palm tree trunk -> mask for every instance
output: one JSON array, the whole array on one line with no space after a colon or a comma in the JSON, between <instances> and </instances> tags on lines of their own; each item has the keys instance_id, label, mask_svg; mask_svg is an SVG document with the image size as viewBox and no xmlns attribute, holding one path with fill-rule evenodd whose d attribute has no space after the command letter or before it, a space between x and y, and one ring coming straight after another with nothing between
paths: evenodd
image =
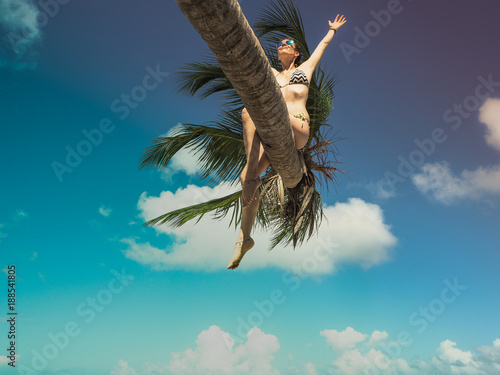
<instances>
[{"instance_id":1,"label":"palm tree trunk","mask_svg":"<svg viewBox=\"0 0 500 375\"><path fill-rule=\"evenodd\" d=\"M240 96L254 123L263 145L273 167L280 175L285 185L289 188L295 187L302 178L302 170L294 142L287 107L264 51L242 12L237 0L176 0L178 6L205 41L216 57L222 69Z\"/></svg>"}]
</instances>

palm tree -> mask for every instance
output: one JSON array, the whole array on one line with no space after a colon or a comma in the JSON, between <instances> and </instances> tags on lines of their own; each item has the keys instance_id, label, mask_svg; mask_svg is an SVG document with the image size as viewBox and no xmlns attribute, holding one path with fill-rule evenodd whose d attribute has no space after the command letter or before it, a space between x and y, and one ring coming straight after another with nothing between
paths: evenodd
<instances>
[{"instance_id":1,"label":"palm tree","mask_svg":"<svg viewBox=\"0 0 500 375\"><path fill-rule=\"evenodd\" d=\"M332 111L333 88L337 80L335 76L327 74L321 66L317 68L311 81L307 106L310 116L311 137L302 154L296 152L292 136L283 130L289 130L288 114L280 91L275 92L276 83L270 91L266 69L253 60L254 56L250 54L240 61L248 59L251 66L259 66L254 71L266 93L258 101L259 92L253 82L254 91L244 89L249 86L246 77L240 77L233 66L226 67L224 59L207 58L199 62L187 64L177 75L178 92L204 97L219 93L226 102L218 119L205 125L185 124L177 128L167 137L156 138L142 156L141 167L165 168L173 156L184 147L197 154L202 176L211 184L229 181L235 184L239 182L239 174L246 162L242 133L241 112L244 105L250 113L271 163L264 176L260 192L262 199L255 224L271 230L274 234L271 244L271 249L280 243L297 245L312 235L319 225L323 216L321 196L315 186L322 176L328 188L328 182L336 183L335 168L336 161L329 162L331 156L335 157L334 140L326 140L330 126L326 123ZM300 15L291 0L275 0L263 11L254 28L260 39L259 44L251 48L264 51L266 60L275 68L280 67L274 46L274 41L289 37L294 39L301 49L304 59L310 55ZM165 224L179 226L190 220L203 217L207 212L213 212L216 219L224 218L232 209L231 223L237 226L241 217L240 191L230 195L170 212L149 221L145 225ZM245 32L252 32L238 7L234 7L234 2L224 1L233 7L229 10L218 8L220 12L236 12ZM292 154L297 160L297 166L292 158L283 160L283 154L271 154L278 148L285 150L285 155ZM283 102L285 116L275 108L276 97ZM196 20L196 12L214 12L209 8L199 5L194 7ZM203 37L209 45L214 37L214 31ZM191 12L180 6L184 1L176 0L185 14ZM274 134L269 138L269 130L272 126ZM254 72L246 73L254 80ZM286 137L293 141L289 146ZM268 99L271 90L273 99ZM281 136L276 136L276 132L281 132ZM224 29L232 29L226 25Z\"/></svg>"},{"instance_id":2,"label":"palm tree","mask_svg":"<svg viewBox=\"0 0 500 375\"><path fill-rule=\"evenodd\" d=\"M295 187L302 177L299 159L295 150L286 104L281 92L274 79L270 64L259 42L243 14L237 0L176 0L178 6L194 27L200 34L212 51L224 73L240 96L243 103L251 116L266 152L271 162L279 172L286 186Z\"/></svg>"}]
</instances>

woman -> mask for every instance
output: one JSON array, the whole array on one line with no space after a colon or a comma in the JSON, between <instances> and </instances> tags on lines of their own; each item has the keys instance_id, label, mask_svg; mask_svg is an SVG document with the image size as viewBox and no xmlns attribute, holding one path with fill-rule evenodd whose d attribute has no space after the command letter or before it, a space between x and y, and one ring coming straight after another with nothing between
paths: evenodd
<instances>
[{"instance_id":1,"label":"woman","mask_svg":"<svg viewBox=\"0 0 500 375\"><path fill-rule=\"evenodd\" d=\"M346 22L344 16L337 15L334 22L328 21L330 30L307 60L300 64L301 53L293 40L285 39L277 44L278 58L282 66L281 73L272 68L287 105L296 148L301 149L307 144L309 137L309 125L310 119L306 109L306 102L308 97L309 83L314 72L326 48L331 41L338 28ZM259 206L259 195L258 188L261 184L260 175L268 168L269 160L264 150L254 124L246 109L242 110L243 134L247 163L242 172L240 177L242 185L242 219L240 232L229 264L227 269L235 269L239 264L245 253L253 247L254 242L250 234Z\"/></svg>"}]
</instances>

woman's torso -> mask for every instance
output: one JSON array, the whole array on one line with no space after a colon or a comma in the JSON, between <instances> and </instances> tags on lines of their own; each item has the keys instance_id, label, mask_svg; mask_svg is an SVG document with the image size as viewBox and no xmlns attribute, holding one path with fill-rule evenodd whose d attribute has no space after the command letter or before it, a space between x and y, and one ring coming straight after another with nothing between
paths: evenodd
<instances>
[{"instance_id":1,"label":"woman's torso","mask_svg":"<svg viewBox=\"0 0 500 375\"><path fill-rule=\"evenodd\" d=\"M309 88L308 83L310 83L305 73L298 68L292 71L278 72L275 69L275 77L280 87L288 109L289 113L292 114L304 113L308 117L306 106Z\"/></svg>"}]
</instances>

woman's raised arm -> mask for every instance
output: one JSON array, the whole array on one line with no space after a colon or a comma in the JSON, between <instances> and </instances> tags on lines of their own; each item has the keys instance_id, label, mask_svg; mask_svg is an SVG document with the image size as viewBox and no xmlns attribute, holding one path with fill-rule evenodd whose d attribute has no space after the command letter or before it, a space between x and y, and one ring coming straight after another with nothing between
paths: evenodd
<instances>
[{"instance_id":1,"label":"woman's raised arm","mask_svg":"<svg viewBox=\"0 0 500 375\"><path fill-rule=\"evenodd\" d=\"M345 17L338 14L333 22L329 21L329 27L330 29L327 34L323 39L318 45L308 60L301 64L301 69L309 71L311 75L314 71L316 67L319 63L327 46L328 46L336 32L342 25L346 23Z\"/></svg>"}]
</instances>

